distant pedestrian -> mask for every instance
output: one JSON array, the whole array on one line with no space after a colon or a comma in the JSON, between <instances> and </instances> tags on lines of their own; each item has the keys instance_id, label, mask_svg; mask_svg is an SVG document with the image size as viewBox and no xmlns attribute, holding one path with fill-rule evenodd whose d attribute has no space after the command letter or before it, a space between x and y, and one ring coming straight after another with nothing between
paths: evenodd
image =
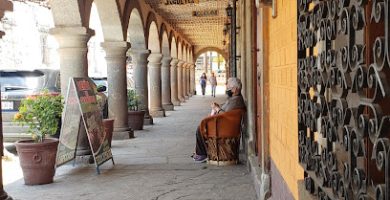
<instances>
[{"instance_id":1,"label":"distant pedestrian","mask_svg":"<svg viewBox=\"0 0 390 200\"><path fill-rule=\"evenodd\" d=\"M205 73L204 72L200 78L200 83L202 90L202 94L204 97L206 88L207 77Z\"/></svg>"},{"instance_id":2,"label":"distant pedestrian","mask_svg":"<svg viewBox=\"0 0 390 200\"><path fill-rule=\"evenodd\" d=\"M211 94L214 98L215 96L217 84L217 80L215 75L214 72L212 72L211 77L210 76L209 81L211 85L211 88L212 94Z\"/></svg>"}]
</instances>

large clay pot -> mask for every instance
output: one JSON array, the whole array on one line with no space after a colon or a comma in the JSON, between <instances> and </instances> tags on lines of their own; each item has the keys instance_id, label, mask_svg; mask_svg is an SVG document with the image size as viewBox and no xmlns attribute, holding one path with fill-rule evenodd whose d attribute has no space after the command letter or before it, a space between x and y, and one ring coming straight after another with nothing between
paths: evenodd
<instances>
[{"instance_id":1,"label":"large clay pot","mask_svg":"<svg viewBox=\"0 0 390 200\"><path fill-rule=\"evenodd\" d=\"M145 111L128 111L128 122L130 127L134 130L142 130L143 128L144 123L144 119Z\"/></svg>"},{"instance_id":2,"label":"large clay pot","mask_svg":"<svg viewBox=\"0 0 390 200\"><path fill-rule=\"evenodd\" d=\"M113 133L114 119L103 119L103 125L105 130L106 136L106 137L108 140L110 148L111 146L112 137Z\"/></svg>"},{"instance_id":3,"label":"large clay pot","mask_svg":"<svg viewBox=\"0 0 390 200\"><path fill-rule=\"evenodd\" d=\"M16 146L19 157L21 167L23 172L25 184L28 185L38 185L52 183L55 172L55 163L56 159L57 147L59 142L58 139L46 139L41 143L35 143L31 140L23 140L19 141L15 144Z\"/></svg>"}]
</instances>

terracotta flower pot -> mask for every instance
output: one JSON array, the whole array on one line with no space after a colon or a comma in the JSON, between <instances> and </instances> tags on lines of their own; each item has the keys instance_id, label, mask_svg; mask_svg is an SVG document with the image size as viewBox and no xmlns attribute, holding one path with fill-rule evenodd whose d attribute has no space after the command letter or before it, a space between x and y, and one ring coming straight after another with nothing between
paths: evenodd
<instances>
[{"instance_id":1,"label":"terracotta flower pot","mask_svg":"<svg viewBox=\"0 0 390 200\"><path fill-rule=\"evenodd\" d=\"M114 119L103 119L103 125L106 133L106 137L108 140L110 148L111 146L112 137L113 133Z\"/></svg>"},{"instance_id":2,"label":"terracotta flower pot","mask_svg":"<svg viewBox=\"0 0 390 200\"><path fill-rule=\"evenodd\" d=\"M145 111L128 111L128 122L130 127L134 130L142 130L143 128L144 123L144 119Z\"/></svg>"},{"instance_id":3,"label":"terracotta flower pot","mask_svg":"<svg viewBox=\"0 0 390 200\"><path fill-rule=\"evenodd\" d=\"M25 184L28 185L38 185L52 183L55 172L55 163L56 159L57 147L59 142L58 139L46 139L41 143L35 143L31 140L22 140L15 143L19 157L21 167L23 172Z\"/></svg>"}]
</instances>

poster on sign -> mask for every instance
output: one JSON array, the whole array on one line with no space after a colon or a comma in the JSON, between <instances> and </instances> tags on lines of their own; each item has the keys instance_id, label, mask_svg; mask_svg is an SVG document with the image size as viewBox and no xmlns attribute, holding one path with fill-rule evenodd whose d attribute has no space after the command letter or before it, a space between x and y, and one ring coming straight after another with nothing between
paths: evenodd
<instances>
[{"instance_id":1,"label":"poster on sign","mask_svg":"<svg viewBox=\"0 0 390 200\"><path fill-rule=\"evenodd\" d=\"M108 139L103 126L101 113L99 109L96 94L96 85L88 78L72 78L69 85L67 98L65 108L63 127L62 128L60 138L60 142L57 155L57 166L58 166L74 159L76 154L77 140L79 132L79 128L80 118L81 117L81 123L84 125L94 160L96 165L97 171L99 174L99 166L110 159L114 162ZM74 106L78 107L78 111Z\"/></svg>"},{"instance_id":2,"label":"poster on sign","mask_svg":"<svg viewBox=\"0 0 390 200\"><path fill-rule=\"evenodd\" d=\"M71 80L68 85L68 89L67 94L65 99L65 103L63 117L63 122L62 124L57 153L56 164L58 166L62 165L72 160L76 157L76 151L80 126L81 116L80 108L76 91L73 80Z\"/></svg>"}]
</instances>

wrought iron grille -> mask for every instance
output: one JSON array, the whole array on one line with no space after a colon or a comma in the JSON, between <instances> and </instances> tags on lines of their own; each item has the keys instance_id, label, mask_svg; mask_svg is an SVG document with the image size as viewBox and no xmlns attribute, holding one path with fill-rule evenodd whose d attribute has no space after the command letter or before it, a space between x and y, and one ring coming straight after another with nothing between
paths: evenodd
<instances>
[{"instance_id":1,"label":"wrought iron grille","mask_svg":"<svg viewBox=\"0 0 390 200\"><path fill-rule=\"evenodd\" d=\"M390 200L390 195L390 92L390 0L298 0L298 84L299 161L305 171L305 188L313 195L320 199L342 199L355 200L371 199Z\"/></svg>"}]
</instances>

